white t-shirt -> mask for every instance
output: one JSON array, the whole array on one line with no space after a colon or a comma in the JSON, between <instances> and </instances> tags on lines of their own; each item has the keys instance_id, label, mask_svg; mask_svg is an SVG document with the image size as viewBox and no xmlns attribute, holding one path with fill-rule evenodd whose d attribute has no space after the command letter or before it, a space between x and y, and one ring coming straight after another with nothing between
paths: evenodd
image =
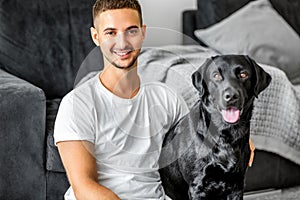
<instances>
[{"instance_id":1,"label":"white t-shirt","mask_svg":"<svg viewBox=\"0 0 300 200\"><path fill-rule=\"evenodd\" d=\"M164 137L166 132L182 117L188 113L188 107L181 96L164 84L158 82L146 83L141 82L140 89L136 96L131 99L124 99L117 96L112 93L103 86L99 80L99 74L73 90L64 97L60 105L55 124L54 133L55 143L62 141L77 140L85 140L95 144L94 153L96 158L99 184L109 188L123 200L127 199L131 200L138 199L164 199L165 197L158 170L158 160ZM75 199L71 186L65 195L65 199Z\"/></svg>"}]
</instances>

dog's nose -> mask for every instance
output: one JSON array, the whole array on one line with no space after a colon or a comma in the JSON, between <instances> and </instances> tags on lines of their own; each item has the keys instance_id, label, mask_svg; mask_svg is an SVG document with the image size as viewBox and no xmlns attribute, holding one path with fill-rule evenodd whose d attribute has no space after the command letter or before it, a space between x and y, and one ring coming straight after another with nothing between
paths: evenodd
<instances>
[{"instance_id":1,"label":"dog's nose","mask_svg":"<svg viewBox=\"0 0 300 200\"><path fill-rule=\"evenodd\" d=\"M223 99L228 103L234 102L238 100L239 98L239 94L237 92L230 90L226 90L223 95Z\"/></svg>"}]
</instances>

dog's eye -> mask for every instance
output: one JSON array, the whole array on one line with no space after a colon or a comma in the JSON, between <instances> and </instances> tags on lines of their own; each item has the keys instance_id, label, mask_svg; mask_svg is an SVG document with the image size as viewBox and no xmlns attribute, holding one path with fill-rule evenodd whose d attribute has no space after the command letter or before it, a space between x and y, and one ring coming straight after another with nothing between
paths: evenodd
<instances>
[{"instance_id":1,"label":"dog's eye","mask_svg":"<svg viewBox=\"0 0 300 200\"><path fill-rule=\"evenodd\" d=\"M214 73L216 74L213 74L214 79L218 80L222 80L222 76L218 73Z\"/></svg>"},{"instance_id":2,"label":"dog's eye","mask_svg":"<svg viewBox=\"0 0 300 200\"><path fill-rule=\"evenodd\" d=\"M248 73L246 72L241 72L240 74L240 78L244 78L243 79L248 77Z\"/></svg>"}]
</instances>

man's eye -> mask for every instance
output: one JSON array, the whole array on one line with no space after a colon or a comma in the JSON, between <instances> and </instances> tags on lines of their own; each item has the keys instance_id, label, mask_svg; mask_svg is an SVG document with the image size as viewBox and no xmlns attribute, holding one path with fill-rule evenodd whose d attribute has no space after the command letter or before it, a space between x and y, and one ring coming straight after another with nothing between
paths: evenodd
<instances>
[{"instance_id":1,"label":"man's eye","mask_svg":"<svg viewBox=\"0 0 300 200\"><path fill-rule=\"evenodd\" d=\"M248 78L248 73L246 72L241 72L240 74L240 78L245 79L243 78Z\"/></svg>"},{"instance_id":2,"label":"man's eye","mask_svg":"<svg viewBox=\"0 0 300 200\"><path fill-rule=\"evenodd\" d=\"M131 29L127 31L127 34L130 36L134 36L138 34L139 33L139 29L137 28L133 28L135 29Z\"/></svg>"},{"instance_id":3,"label":"man's eye","mask_svg":"<svg viewBox=\"0 0 300 200\"><path fill-rule=\"evenodd\" d=\"M112 31L105 32L105 35L108 36L114 36L115 34L115 32L113 31Z\"/></svg>"}]
</instances>

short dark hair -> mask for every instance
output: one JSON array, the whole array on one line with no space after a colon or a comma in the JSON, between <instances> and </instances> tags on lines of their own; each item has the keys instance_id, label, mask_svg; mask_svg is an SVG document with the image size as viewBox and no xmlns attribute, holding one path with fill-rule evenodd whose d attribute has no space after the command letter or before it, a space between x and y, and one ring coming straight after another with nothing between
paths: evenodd
<instances>
[{"instance_id":1,"label":"short dark hair","mask_svg":"<svg viewBox=\"0 0 300 200\"><path fill-rule=\"evenodd\" d=\"M140 24L142 25L143 23L141 7L138 1L139 0L96 0L96 1L93 7L93 18L95 21L96 16L101 13L107 10L120 9L127 8L136 10L138 12L140 20Z\"/></svg>"}]
</instances>

